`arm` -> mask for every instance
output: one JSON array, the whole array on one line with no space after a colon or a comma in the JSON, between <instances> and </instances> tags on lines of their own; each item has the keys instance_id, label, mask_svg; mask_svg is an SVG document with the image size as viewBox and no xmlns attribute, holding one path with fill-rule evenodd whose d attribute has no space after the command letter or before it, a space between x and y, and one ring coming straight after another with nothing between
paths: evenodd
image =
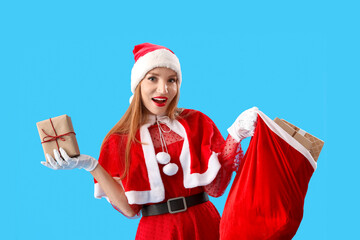
<instances>
[{"instance_id":1,"label":"arm","mask_svg":"<svg viewBox=\"0 0 360 240\"><path fill-rule=\"evenodd\" d=\"M52 158L52 156L48 154L47 155L48 162L41 162L43 165L55 170L63 169L65 170L78 168L80 169L82 168L91 173L104 191L110 202L116 209L121 211L125 215L129 217L135 216L135 212L128 203L125 193L121 185L100 165L96 159L90 156L82 154L76 157L70 158L67 154L64 149L60 148L60 150L62 157L61 157L59 152L54 148L54 154L56 161Z\"/></svg>"},{"instance_id":2,"label":"arm","mask_svg":"<svg viewBox=\"0 0 360 240\"><path fill-rule=\"evenodd\" d=\"M125 193L122 187L119 183L115 181L113 177L109 175L107 171L100 165L98 164L96 168L92 171L90 172L96 180L98 182L108 198L111 204L118 209L125 215L129 217L134 217L136 213L135 212L128 203Z\"/></svg>"},{"instance_id":3,"label":"arm","mask_svg":"<svg viewBox=\"0 0 360 240\"><path fill-rule=\"evenodd\" d=\"M243 152L241 148L241 140L254 134L257 117L257 109L258 108L254 107L241 113L232 126L228 130L229 134L226 140L224 147L219 154L218 157L221 167L215 179L209 185L205 186L205 191L209 193L210 196L217 197L222 196L231 180L232 172L237 170L241 161L243 157Z\"/></svg>"},{"instance_id":4,"label":"arm","mask_svg":"<svg viewBox=\"0 0 360 240\"><path fill-rule=\"evenodd\" d=\"M241 148L240 142L238 142L229 135L226 140L225 145L221 153L219 153L218 157L221 167L216 177L209 185L205 186L205 191L210 195L214 197L218 197L222 196L231 180L232 174L237 168L243 156L243 152Z\"/></svg>"}]
</instances>

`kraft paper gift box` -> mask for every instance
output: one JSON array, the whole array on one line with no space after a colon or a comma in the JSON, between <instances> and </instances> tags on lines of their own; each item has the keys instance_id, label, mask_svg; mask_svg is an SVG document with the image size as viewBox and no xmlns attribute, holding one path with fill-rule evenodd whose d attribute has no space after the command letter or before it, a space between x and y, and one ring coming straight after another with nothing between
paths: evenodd
<instances>
[{"instance_id":1,"label":"kraft paper gift box","mask_svg":"<svg viewBox=\"0 0 360 240\"><path fill-rule=\"evenodd\" d=\"M50 154L54 158L53 150L55 149L59 150L60 147L64 149L69 156L72 157L80 155L78 144L76 139L76 135L73 128L72 122L70 117L66 115L62 115L60 116L41 121L36 123L40 137L46 159L46 153Z\"/></svg>"},{"instance_id":2,"label":"kraft paper gift box","mask_svg":"<svg viewBox=\"0 0 360 240\"><path fill-rule=\"evenodd\" d=\"M317 161L318 158L322 148L325 142L321 140L308 133L283 119L275 118L274 121L276 123L290 135L293 137L308 150L309 150L315 161Z\"/></svg>"}]
</instances>

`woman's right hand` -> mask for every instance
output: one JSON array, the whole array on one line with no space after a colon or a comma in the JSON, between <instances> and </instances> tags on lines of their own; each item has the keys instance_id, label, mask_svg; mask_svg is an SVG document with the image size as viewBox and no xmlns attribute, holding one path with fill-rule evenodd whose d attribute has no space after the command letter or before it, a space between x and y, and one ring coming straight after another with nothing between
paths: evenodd
<instances>
[{"instance_id":1,"label":"woman's right hand","mask_svg":"<svg viewBox=\"0 0 360 240\"><path fill-rule=\"evenodd\" d=\"M90 156L82 154L76 157L70 158L63 148L59 148L62 156L61 158L59 151L55 149L54 150L55 161L51 155L47 154L46 155L48 161L46 162L41 162L41 164L45 166L54 170L64 169L65 170L79 168L79 169L83 168L87 171L93 171L96 167L98 165L98 161L94 158Z\"/></svg>"},{"instance_id":2,"label":"woman's right hand","mask_svg":"<svg viewBox=\"0 0 360 240\"><path fill-rule=\"evenodd\" d=\"M257 107L253 107L241 113L230 128L228 128L228 132L232 137L234 139L238 142L239 142L243 139L253 136L255 129L257 118L258 112L257 114L258 109Z\"/></svg>"}]
</instances>

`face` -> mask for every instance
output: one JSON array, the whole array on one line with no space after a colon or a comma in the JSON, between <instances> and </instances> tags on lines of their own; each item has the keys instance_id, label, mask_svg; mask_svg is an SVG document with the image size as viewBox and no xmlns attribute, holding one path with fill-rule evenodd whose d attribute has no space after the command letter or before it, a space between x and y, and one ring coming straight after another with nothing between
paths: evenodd
<instances>
[{"instance_id":1,"label":"face","mask_svg":"<svg viewBox=\"0 0 360 240\"><path fill-rule=\"evenodd\" d=\"M168 68L155 68L148 72L140 84L141 88L141 97L142 101L149 113L160 116L166 114L169 105L177 94L177 76L176 72Z\"/></svg>"}]
</instances>

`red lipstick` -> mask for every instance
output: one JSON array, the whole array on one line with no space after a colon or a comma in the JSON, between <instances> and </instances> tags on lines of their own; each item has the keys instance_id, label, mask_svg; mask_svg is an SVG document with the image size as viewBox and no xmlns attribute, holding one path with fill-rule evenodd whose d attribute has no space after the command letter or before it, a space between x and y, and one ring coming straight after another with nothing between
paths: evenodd
<instances>
[{"instance_id":1,"label":"red lipstick","mask_svg":"<svg viewBox=\"0 0 360 240\"><path fill-rule=\"evenodd\" d=\"M158 97L153 97L152 100L156 106L161 107L165 106L168 99L167 97L161 96L156 96Z\"/></svg>"}]
</instances>

